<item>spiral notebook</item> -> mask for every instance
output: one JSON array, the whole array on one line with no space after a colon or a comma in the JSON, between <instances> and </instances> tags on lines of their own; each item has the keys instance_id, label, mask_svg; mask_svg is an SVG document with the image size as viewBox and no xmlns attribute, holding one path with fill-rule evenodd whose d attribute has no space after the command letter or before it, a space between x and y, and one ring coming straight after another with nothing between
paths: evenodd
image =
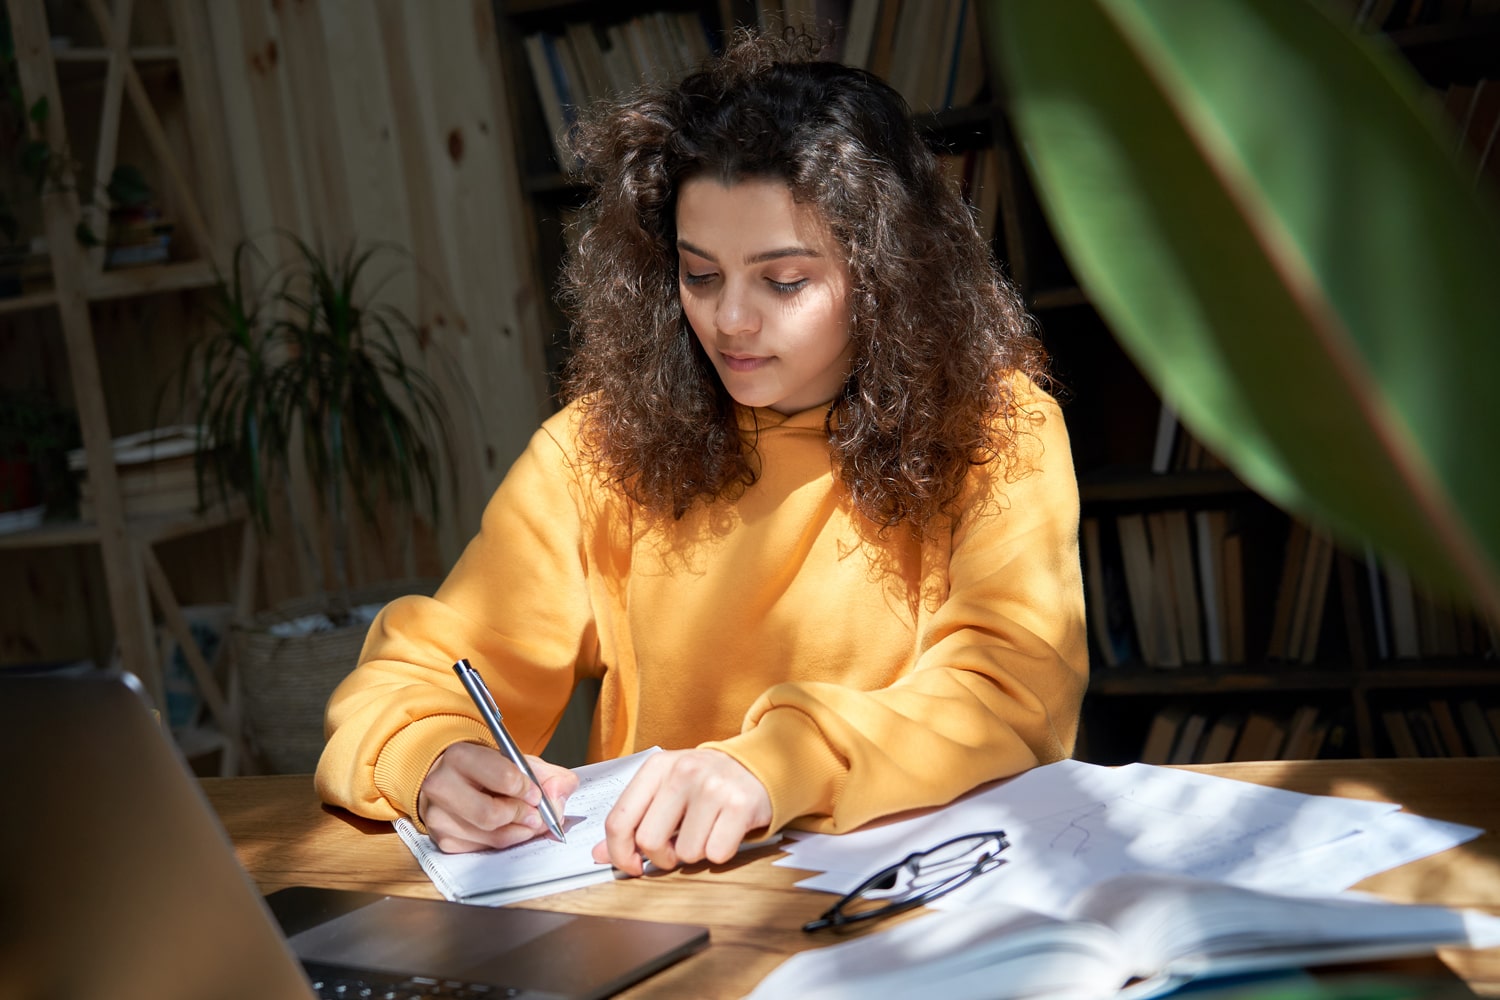
<instances>
[{"instance_id":1,"label":"spiral notebook","mask_svg":"<svg viewBox=\"0 0 1500 1000\"><path fill-rule=\"evenodd\" d=\"M593 861L592 847L604 838L604 818L647 757L661 749L654 747L623 758L587 765L574 769L579 778L579 788L569 800L562 820L566 843L544 836L506 849L459 854L446 854L404 817L395 821L396 830L439 891L449 900L493 906L613 879L613 867Z\"/></svg>"}]
</instances>

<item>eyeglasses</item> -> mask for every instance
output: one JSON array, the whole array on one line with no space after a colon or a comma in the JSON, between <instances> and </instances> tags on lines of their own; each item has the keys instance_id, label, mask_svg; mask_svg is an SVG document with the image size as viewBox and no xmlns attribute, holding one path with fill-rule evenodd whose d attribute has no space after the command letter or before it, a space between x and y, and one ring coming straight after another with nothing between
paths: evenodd
<instances>
[{"instance_id":1,"label":"eyeglasses","mask_svg":"<svg viewBox=\"0 0 1500 1000\"><path fill-rule=\"evenodd\" d=\"M809 932L882 918L917 907L946 894L1004 863L999 854L1009 846L1002 830L959 836L925 851L916 852L874 874L844 896L817 919L804 925L803 930Z\"/></svg>"}]
</instances>

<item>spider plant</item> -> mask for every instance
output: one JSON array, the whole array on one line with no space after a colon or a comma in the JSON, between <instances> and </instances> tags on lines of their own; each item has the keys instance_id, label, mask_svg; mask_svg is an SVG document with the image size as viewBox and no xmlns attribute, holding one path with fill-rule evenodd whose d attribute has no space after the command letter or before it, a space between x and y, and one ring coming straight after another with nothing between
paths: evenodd
<instances>
[{"instance_id":1,"label":"spider plant","mask_svg":"<svg viewBox=\"0 0 1500 1000\"><path fill-rule=\"evenodd\" d=\"M351 514L372 524L384 500L402 512L425 508L435 520L440 511L439 471L448 449L448 419L441 394L428 373L408 361L402 345L420 342L412 320L381 296L394 272L376 278L371 267L391 247L354 245L333 255L291 236L293 262L257 285L247 277L248 241L235 250L232 275L221 283L216 324L190 355L183 387L196 386L200 497L209 475L217 482L221 496L240 494L262 530L271 528L274 488L299 461L314 484L331 533L332 569L339 594L347 593Z\"/></svg>"}]
</instances>

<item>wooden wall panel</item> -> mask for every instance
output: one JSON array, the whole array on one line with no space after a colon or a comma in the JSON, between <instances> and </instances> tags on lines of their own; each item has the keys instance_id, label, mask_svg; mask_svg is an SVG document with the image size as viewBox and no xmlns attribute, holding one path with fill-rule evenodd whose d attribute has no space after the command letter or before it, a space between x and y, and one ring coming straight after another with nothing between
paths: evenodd
<instances>
[{"instance_id":1,"label":"wooden wall panel","mask_svg":"<svg viewBox=\"0 0 1500 1000\"><path fill-rule=\"evenodd\" d=\"M516 171L492 13L486 0L444 5L440 14L421 0L328 0L291 4L255 0L224 6L197 0L206 14L243 231L255 238L282 230L331 250L353 241L386 243L406 253L413 269L388 289L420 328L429 372L451 402L455 489L448 497L438 535L428 539L409 531L368 532L355 543L354 581L381 579L410 569L450 565L475 529L489 494L551 407L544 369L539 295L525 235L530 229ZM266 563L281 567L279 580L266 573L265 590L271 600L327 586L308 551L325 551L325 537L303 546L273 536ZM315 508L309 483L294 488L298 507ZM286 579L286 565L300 565L297 582ZM386 277L396 268L393 257L376 273Z\"/></svg>"},{"instance_id":2,"label":"wooden wall panel","mask_svg":"<svg viewBox=\"0 0 1500 1000\"><path fill-rule=\"evenodd\" d=\"M478 0L467 5L468 17L433 17L421 0L406 0L401 4L419 118L403 125L403 136L413 130L431 182L430 205L413 207L439 219L437 256L427 270L437 274L452 296L458 310L450 322L434 330L438 342L459 365L466 378L453 397L470 402L477 410L476 434L458 433L459 459L478 473L479 489L467 493L460 521L477 527L477 510L550 408L542 355L543 336L534 266L527 255L527 210L521 197L491 6Z\"/></svg>"}]
</instances>

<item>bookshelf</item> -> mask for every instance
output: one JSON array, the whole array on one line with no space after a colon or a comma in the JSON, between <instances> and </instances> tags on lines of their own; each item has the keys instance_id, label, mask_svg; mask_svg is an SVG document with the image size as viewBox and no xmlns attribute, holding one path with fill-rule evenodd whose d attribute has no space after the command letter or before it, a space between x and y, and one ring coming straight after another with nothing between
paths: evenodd
<instances>
[{"instance_id":1,"label":"bookshelf","mask_svg":"<svg viewBox=\"0 0 1500 1000\"><path fill-rule=\"evenodd\" d=\"M503 3L502 34L523 140L519 155L542 275L554 274L569 214L580 200L551 138L567 115L548 104L525 41L541 33L567 38L570 26L586 21L605 40L623 23L661 11L698 17L713 45L730 24L795 24L811 10L838 19L846 58L884 76L905 94L951 175L970 197L1004 267L1032 308L1053 361L1070 427L1083 504L1085 569L1094 665L1078 756L1105 764L1140 759L1156 729L1154 754L1184 762L1200 758L1213 735L1212 756L1389 756L1399 752L1385 723L1392 710L1418 709L1455 719L1445 744L1436 716L1421 749L1483 753L1490 744L1479 722L1500 726L1500 680L1492 631L1414 593L1410 615L1419 631L1397 651L1389 598L1400 571L1333 546L1248 489L1175 422L1080 291L1046 224L1010 129L998 75L987 62L978 23L984 4L878 0L814 3L764 2L594 4L579 2ZM1500 79L1500 11L1491 0L1444 4L1433 0L1328 0L1365 30L1384 33L1432 87L1434 103L1454 110L1479 182L1500 164ZM1121 524L1136 542L1133 585L1121 543ZM562 319L554 313L553 365L563 357Z\"/></svg>"},{"instance_id":2,"label":"bookshelf","mask_svg":"<svg viewBox=\"0 0 1500 1000\"><path fill-rule=\"evenodd\" d=\"M158 705L166 705L160 643L167 633L181 646L213 724L186 728L178 737L196 753L217 750L224 773L236 770L239 745L237 720L218 671L201 656L171 578L169 550L191 547L190 567L231 566L216 582L242 595L252 589L255 540L242 512L221 509L199 514L191 504L145 512L122 484L116 433L146 431L159 416L157 393L205 306L204 291L215 283L214 266L229 238L230 176L208 97L215 85L205 56L211 49L196 7L175 1L133 18L129 4L57 5L8 0L4 9L14 43L16 76L26 107L48 109L34 132L50 148L53 162L45 188L16 212L32 248L30 267L0 301L0 316L7 330L0 347L6 389L29 379L76 408L87 480L85 517L50 518L34 528L0 535L0 553L8 580L23 579L29 600L15 602L32 620L6 620L8 665L20 653L106 664L112 656L143 680ZM137 171L151 195L145 206L124 210L107 179L126 163ZM102 649L79 648L86 633L109 635ZM87 553L73 561L59 551Z\"/></svg>"},{"instance_id":3,"label":"bookshelf","mask_svg":"<svg viewBox=\"0 0 1500 1000\"><path fill-rule=\"evenodd\" d=\"M1089 327L1093 312L1081 305L1060 310L1038 309L1065 378L1074 370L1079 397L1091 397L1104 408L1082 402L1071 411L1075 436L1095 426L1106 444L1083 444L1079 461L1086 514L1102 522L1184 508L1194 515L1225 508L1242 536L1244 612L1248 642L1244 657L1221 662L1128 655L1115 668L1105 665L1111 632L1135 627L1118 609L1094 615L1095 668L1086 713L1084 755L1109 764L1135 759L1183 763L1254 757L1478 756L1494 753L1500 717L1500 640L1495 627L1414 586L1401 568L1384 563L1369 552L1340 549L1239 487L1224 473L1203 471L1202 457L1185 460L1180 427L1172 427L1154 396L1127 373L1120 393L1100 394L1103 381L1130 368L1123 356L1102 367L1093 363L1110 350ZM1494 185L1500 174L1500 94L1493 81L1500 72L1500 6L1485 0L1458 4L1351 2L1346 16L1403 55L1429 87L1432 108L1449 118L1456 149L1472 170L1475 185ZM1110 395L1133 400L1127 429L1111 425ZM1216 725L1239 730L1235 741L1209 746L1208 735ZM1180 437L1163 466L1162 433L1166 426ZM1111 580L1112 598L1134 607L1123 583ZM1106 559L1095 578L1125 576ZM1200 567L1198 599L1213 597ZM1220 486L1187 486L1209 475L1220 478ZM1251 735L1260 749L1240 747L1237 737ZM1202 537L1194 536L1195 554L1203 552ZM1091 615L1104 600L1090 600Z\"/></svg>"}]
</instances>

